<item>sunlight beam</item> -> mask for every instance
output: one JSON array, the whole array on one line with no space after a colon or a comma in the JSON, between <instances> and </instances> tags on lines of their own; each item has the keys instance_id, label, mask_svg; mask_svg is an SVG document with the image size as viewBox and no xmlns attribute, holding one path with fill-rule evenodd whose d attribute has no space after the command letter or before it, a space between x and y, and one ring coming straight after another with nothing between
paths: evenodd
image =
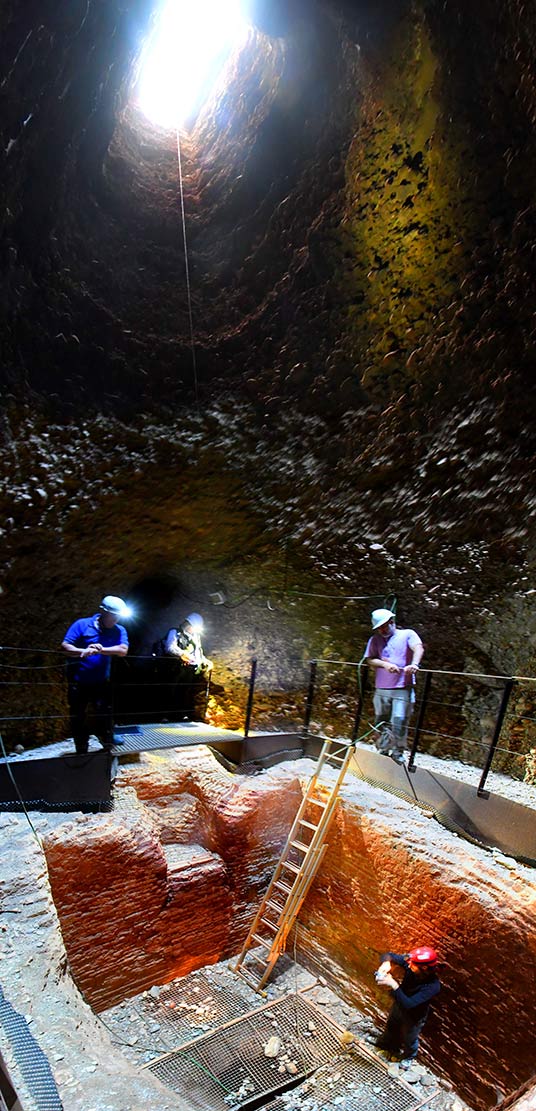
<instances>
[{"instance_id":1,"label":"sunlight beam","mask_svg":"<svg viewBox=\"0 0 536 1111\"><path fill-rule=\"evenodd\" d=\"M230 54L245 38L248 28L242 13L241 0L166 0L142 55L140 72L135 95L138 106L148 120L164 129L179 127L200 103L221 72Z\"/></svg>"}]
</instances>

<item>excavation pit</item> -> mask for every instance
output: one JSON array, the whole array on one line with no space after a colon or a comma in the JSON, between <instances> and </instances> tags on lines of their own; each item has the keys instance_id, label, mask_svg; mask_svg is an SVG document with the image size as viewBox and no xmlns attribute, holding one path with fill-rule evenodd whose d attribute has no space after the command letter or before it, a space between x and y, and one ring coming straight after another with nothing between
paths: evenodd
<instances>
[{"instance_id":1,"label":"excavation pit","mask_svg":"<svg viewBox=\"0 0 536 1111\"><path fill-rule=\"evenodd\" d=\"M139 753L139 761L119 766L111 812L102 815L33 814L38 843L24 815L0 815L6 853L0 915L3 989L17 1013L25 1019L50 1063L65 1111L138 1111L145 1105L162 1111L270 1107L275 1111L366 1110L402 1106L414 1108L433 1097L433 1111L451 1111L455 1091L476 1111L489 1111L497 1087L509 1093L530 1077L533 1059L529 1042L519 1038L507 1015L514 1004L531 1025L535 1012L532 979L513 975L520 944L526 945L528 962L535 935L533 870L460 839L408 802L348 774L329 830L327 850L281 958L266 985L267 1001L231 971L280 856L315 764L309 759L286 761L256 776L230 772L205 748L180 748ZM417 1065L407 1073L381 1059L367 1044L382 1029L390 1002L372 975L384 950L403 951L420 940L438 942L443 990L425 1025ZM291 1049L297 1072L279 1072L280 1060L265 1058L264 1047L275 1029L265 1013L296 995L323 1013L327 1025L310 1018L334 1048L324 1058L308 1047L322 1041L309 1028ZM201 1064L216 1078L217 1095L207 1094ZM498 952L508 996L496 992ZM14 1086L25 1085L18 1060L12 1060ZM346 1050L339 1037L345 1027L356 1039ZM384 1083L394 1098L409 1102L387 1104ZM183 1072L200 1053L193 1077ZM313 1059L297 1054L302 1042Z\"/></svg>"}]
</instances>

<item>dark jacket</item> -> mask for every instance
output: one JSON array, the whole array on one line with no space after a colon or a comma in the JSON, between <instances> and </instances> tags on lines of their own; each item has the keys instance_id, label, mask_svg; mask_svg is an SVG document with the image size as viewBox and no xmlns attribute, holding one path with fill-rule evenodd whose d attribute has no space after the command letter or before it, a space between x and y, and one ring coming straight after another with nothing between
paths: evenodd
<instances>
[{"instance_id":1,"label":"dark jacket","mask_svg":"<svg viewBox=\"0 0 536 1111\"><path fill-rule=\"evenodd\" d=\"M421 975L413 973L410 968L407 955L387 952L381 960L388 960L404 969L404 975L400 986L392 992L394 998L402 1010L410 1012L411 1020L416 1022L427 1017L431 1000L439 993L441 986L437 973L434 968Z\"/></svg>"}]
</instances>

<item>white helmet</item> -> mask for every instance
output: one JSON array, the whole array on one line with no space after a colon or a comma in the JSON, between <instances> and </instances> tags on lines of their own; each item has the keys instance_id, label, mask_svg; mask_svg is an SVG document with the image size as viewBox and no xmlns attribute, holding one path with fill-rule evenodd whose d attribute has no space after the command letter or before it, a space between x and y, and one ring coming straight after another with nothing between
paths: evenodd
<instances>
[{"instance_id":1,"label":"white helmet","mask_svg":"<svg viewBox=\"0 0 536 1111\"><path fill-rule=\"evenodd\" d=\"M130 610L122 599L118 597L108 595L103 598L100 604L100 609L116 616L125 618L130 615Z\"/></svg>"},{"instance_id":2,"label":"white helmet","mask_svg":"<svg viewBox=\"0 0 536 1111\"><path fill-rule=\"evenodd\" d=\"M395 618L395 614L390 610L381 608L375 610L371 613L372 629L373 631Z\"/></svg>"}]
</instances>

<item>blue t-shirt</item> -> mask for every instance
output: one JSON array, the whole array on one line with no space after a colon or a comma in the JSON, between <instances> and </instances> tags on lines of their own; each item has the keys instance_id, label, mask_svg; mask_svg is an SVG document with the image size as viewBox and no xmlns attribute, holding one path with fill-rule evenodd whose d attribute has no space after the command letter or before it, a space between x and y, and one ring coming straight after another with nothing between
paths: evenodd
<instances>
[{"instance_id":1,"label":"blue t-shirt","mask_svg":"<svg viewBox=\"0 0 536 1111\"><path fill-rule=\"evenodd\" d=\"M101 624L99 612L93 616L77 620L70 627L64 637L64 641L80 648L85 648L92 644L100 643L104 647L111 647L119 645L128 645L128 638L126 630L122 625L116 624L110 628L106 628ZM111 657L96 653L83 658L71 661L69 665L69 677L70 681L96 683L105 681L109 679L111 667Z\"/></svg>"}]
</instances>

